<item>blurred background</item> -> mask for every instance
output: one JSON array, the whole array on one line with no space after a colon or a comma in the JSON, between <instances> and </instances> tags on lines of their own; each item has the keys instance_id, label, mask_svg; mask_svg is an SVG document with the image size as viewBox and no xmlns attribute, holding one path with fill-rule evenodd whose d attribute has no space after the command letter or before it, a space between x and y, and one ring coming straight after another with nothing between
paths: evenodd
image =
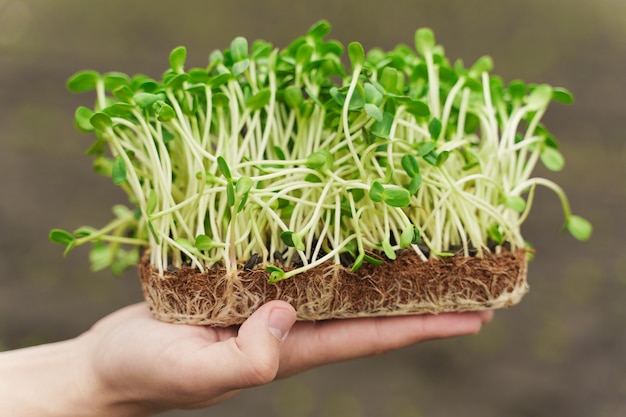
<instances>
[{"instance_id":1,"label":"blurred background","mask_svg":"<svg viewBox=\"0 0 626 417\"><path fill-rule=\"evenodd\" d=\"M167 66L169 50L181 44L188 47L188 66L204 66L211 50L228 47L233 37L261 38L282 47L322 17L333 23L332 37L346 44L357 39L367 48L378 46L389 49L401 41L412 45L415 29L430 26L451 59L461 58L468 64L485 54L494 57L495 73L509 81L517 78L565 87L575 94L573 106L553 104L544 121L560 142L567 162L564 172L536 172L564 186L575 212L591 220L596 230L590 242L580 243L561 231L562 216L556 196L541 190L523 234L538 250L529 272L531 291L519 306L497 313L494 321L477 336L431 342L377 357L319 369L248 392L208 410L164 413L164 417L222 416L265 416L516 417L545 415L613 417L626 415L626 246L624 212L626 205L626 111L626 2L619 0L472 0L350 0L168 1L0 0L0 351L75 337L105 314L142 299L135 270L116 278L108 272L91 273L87 259L87 248L78 248L64 260L61 247L47 241L50 228L74 229L82 225L101 225L111 217L110 207L125 200L109 180L92 174L90 160L82 155L93 139L74 130L74 108L92 101L91 95L73 96L65 90L65 79L78 70L141 72L157 78Z\"/></svg>"}]
</instances>

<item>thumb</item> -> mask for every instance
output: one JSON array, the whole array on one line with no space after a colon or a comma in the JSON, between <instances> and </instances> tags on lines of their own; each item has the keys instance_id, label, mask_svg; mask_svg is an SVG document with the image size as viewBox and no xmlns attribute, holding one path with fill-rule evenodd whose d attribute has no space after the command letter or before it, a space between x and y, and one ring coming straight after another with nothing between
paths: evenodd
<instances>
[{"instance_id":1,"label":"thumb","mask_svg":"<svg viewBox=\"0 0 626 417\"><path fill-rule=\"evenodd\" d=\"M224 377L226 383L230 382L231 388L243 388L265 384L274 380L278 371L281 347L296 319L296 311L289 303L281 301L271 301L261 307L254 313L241 325L237 337L230 339L223 345L227 350L221 359L231 363L223 363L225 372Z\"/></svg>"}]
</instances>

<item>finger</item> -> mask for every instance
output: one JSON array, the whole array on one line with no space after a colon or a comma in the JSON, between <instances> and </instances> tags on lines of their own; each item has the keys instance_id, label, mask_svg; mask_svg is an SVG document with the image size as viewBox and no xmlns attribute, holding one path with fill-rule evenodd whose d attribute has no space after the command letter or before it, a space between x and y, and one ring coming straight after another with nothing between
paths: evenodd
<instances>
[{"instance_id":1,"label":"finger","mask_svg":"<svg viewBox=\"0 0 626 417\"><path fill-rule=\"evenodd\" d=\"M316 323L299 323L292 330L284 346L279 376L284 377L320 365L361 357L375 355L427 340L478 333L483 323L489 322L493 314L472 312L470 313L449 313L445 314L338 320Z\"/></svg>"},{"instance_id":2,"label":"finger","mask_svg":"<svg viewBox=\"0 0 626 417\"><path fill-rule=\"evenodd\" d=\"M482 323L484 324L488 324L489 323L493 320L494 316L494 311L492 310L489 310L485 311L481 311L477 313L480 315Z\"/></svg>"},{"instance_id":3,"label":"finger","mask_svg":"<svg viewBox=\"0 0 626 417\"><path fill-rule=\"evenodd\" d=\"M296 319L296 314L294 308L286 302L278 301L272 301L261 307L242 324L236 337L207 347L206 358L212 368L211 384L215 386L222 386L230 390L255 386L270 382L275 379L279 366L281 348L288 334Z\"/></svg>"}]
</instances>

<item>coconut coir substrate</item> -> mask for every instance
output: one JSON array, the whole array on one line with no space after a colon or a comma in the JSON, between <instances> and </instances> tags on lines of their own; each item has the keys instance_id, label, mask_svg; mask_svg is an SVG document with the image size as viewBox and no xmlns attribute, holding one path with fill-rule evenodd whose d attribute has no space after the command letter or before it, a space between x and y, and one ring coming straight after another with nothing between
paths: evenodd
<instances>
[{"instance_id":1,"label":"coconut coir substrate","mask_svg":"<svg viewBox=\"0 0 626 417\"><path fill-rule=\"evenodd\" d=\"M149 264L149 256L144 256L139 268L143 292L154 317L167 322L219 326L239 325L264 303L273 300L284 300L293 305L297 311L298 319L311 321L341 318L487 310L511 306L517 303L528 290L526 251L520 250L496 254L486 253L481 257L465 257L460 255L423 261L414 252L406 250L399 253L396 260L379 265L364 264L356 273L342 266L330 263L319 266L293 277L274 284L268 283L269 274L262 269L239 270L236 277L227 276L223 268L214 268L202 273L191 267L183 267L173 271L165 271L163 276Z\"/></svg>"}]
</instances>

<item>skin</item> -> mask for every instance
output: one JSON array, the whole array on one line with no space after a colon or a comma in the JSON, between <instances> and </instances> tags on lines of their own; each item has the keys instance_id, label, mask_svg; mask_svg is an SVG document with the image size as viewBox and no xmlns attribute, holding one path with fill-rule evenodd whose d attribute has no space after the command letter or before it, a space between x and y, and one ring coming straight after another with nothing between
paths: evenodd
<instances>
[{"instance_id":1,"label":"skin","mask_svg":"<svg viewBox=\"0 0 626 417\"><path fill-rule=\"evenodd\" d=\"M273 301L258 309L240 328L218 328L169 324L153 319L144 303L133 305L117 311L99 321L87 332L74 339L0 354L0 415L54 417L58 416L97 417L103 416L134 417L147 416L170 409L205 408L231 397L243 389L261 385L319 366L366 356L377 355L423 341L477 333L494 316L491 312L452 313L448 314L341 320L315 323L295 321L295 311L287 302Z\"/></svg>"}]
</instances>

